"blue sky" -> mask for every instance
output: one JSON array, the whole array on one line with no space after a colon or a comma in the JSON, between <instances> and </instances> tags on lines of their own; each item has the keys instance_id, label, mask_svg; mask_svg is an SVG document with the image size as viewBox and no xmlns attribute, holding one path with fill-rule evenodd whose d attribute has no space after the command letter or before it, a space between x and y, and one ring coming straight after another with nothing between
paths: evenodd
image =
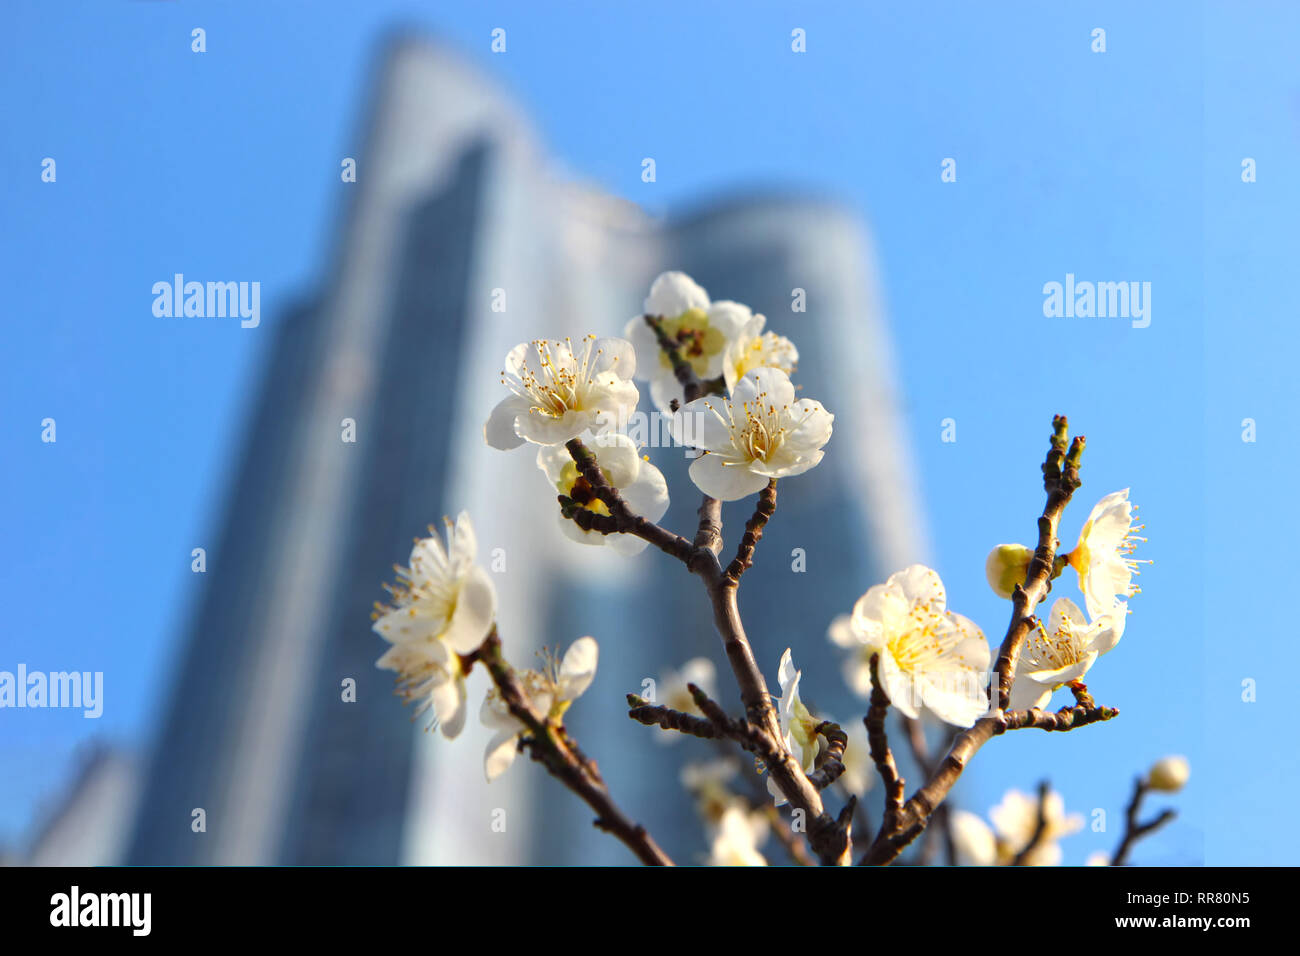
<instances>
[{"instance_id":1,"label":"blue sky","mask_svg":"<svg viewBox=\"0 0 1300 956\"><path fill-rule=\"evenodd\" d=\"M1295 766L1279 756L1287 692L1280 680L1298 664L1279 575L1297 522L1286 489L1298 459L1285 430L1295 409L1293 307L1284 278L1293 263L1300 92L1291 44L1300 14L1286 4L999 4L817 4L628 4L424 3L120 3L8 3L0 36L0 87L7 129L0 143L0 268L5 296L0 534L5 542L0 666L106 671L106 715L95 723L64 712L5 711L0 728L0 837L13 839L69 772L73 752L92 733L131 743L147 735L193 598L188 552L212 525L267 338L224 326L156 322L149 311L151 282L187 268L209 275L261 276L263 316L276 314L315 286L342 208L338 158L359 151L360 115L377 41L398 23L423 27L480 63L524 105L552 154L573 174L656 210L679 209L749 187L795 188L834 197L859 211L873 232L900 360L907 430L918 457L937 564L954 606L1000 636L1009 610L983 584L982 561L992 543L1031 538L1042 495L1038 472L1052 412L1065 412L1089 438L1082 493L1062 526L1070 541L1097 497L1126 486L1143 508L1152 559L1123 642L1089 677L1098 698L1123 710L1120 722L1067 735L1017 734L990 745L961 794L966 807L985 811L1008 785L1030 790L1046 769L1074 811L1109 810L1113 826L1067 840L1067 861L1114 846L1116 821L1133 776L1167 751L1192 758L1193 785L1172 801L1183 817L1138 850L1144 862L1289 862L1297 828L1273 795L1297 784ZM1152 282L1152 323L1043 317L1042 285L1065 278ZM641 157L656 157L657 183L641 183ZM507 29L507 53L488 51L493 27ZM39 442L44 417L58 420L58 443ZM207 53L190 52L190 29L207 30ZM957 183L939 181L943 158L957 159ZM57 160L57 183L40 182L42 158ZM1258 182L1241 182L1242 158L1257 159ZM940 442L942 419L957 420L958 441ZM790 52L793 28L807 31L807 53ZM1106 53L1091 51L1095 27L1106 29ZM1256 421L1257 442L1241 441L1244 418ZM1256 701L1242 701L1242 681L1255 680Z\"/></svg>"}]
</instances>

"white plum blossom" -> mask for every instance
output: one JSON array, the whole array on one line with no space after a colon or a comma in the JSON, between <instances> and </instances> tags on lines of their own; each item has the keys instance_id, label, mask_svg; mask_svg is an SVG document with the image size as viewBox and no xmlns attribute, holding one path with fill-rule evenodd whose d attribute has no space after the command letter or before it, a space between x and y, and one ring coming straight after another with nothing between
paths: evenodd
<instances>
[{"instance_id":1,"label":"white plum blossom","mask_svg":"<svg viewBox=\"0 0 1300 956\"><path fill-rule=\"evenodd\" d=\"M1021 650L1011 694L1011 709L1045 708L1054 690L1072 681L1081 680L1099 656L1114 648L1122 636L1127 612L1124 603L1117 604L1107 613L1089 622L1075 603L1067 598L1059 598L1053 604L1046 627L1041 624L1029 633Z\"/></svg>"},{"instance_id":2,"label":"white plum blossom","mask_svg":"<svg viewBox=\"0 0 1300 956\"><path fill-rule=\"evenodd\" d=\"M989 812L997 835L999 863L1009 864L1031 843L1039 825L1040 803L1038 797L1014 789L1007 792L1000 803ZM1084 819L1078 814L1066 814L1062 797L1058 792L1048 791L1041 809L1045 826L1039 840L1023 861L1024 866L1054 866L1060 864L1063 854L1057 841L1082 829Z\"/></svg>"},{"instance_id":3,"label":"white plum blossom","mask_svg":"<svg viewBox=\"0 0 1300 956\"><path fill-rule=\"evenodd\" d=\"M1180 755L1171 755L1163 758L1155 763L1150 770L1147 777L1147 786L1153 790L1168 792L1178 792L1186 785L1190 776L1190 766L1187 758Z\"/></svg>"},{"instance_id":4,"label":"white plum blossom","mask_svg":"<svg viewBox=\"0 0 1300 956\"><path fill-rule=\"evenodd\" d=\"M445 518L447 546L435 535L415 541L408 568L397 568L398 583L388 587L392 604L375 603L373 629L392 645L375 666L398 672L399 693L408 701L418 700L417 715L431 708L445 738L455 738L463 728L466 715L464 674L458 657L476 649L491 632L496 612L496 591L486 571L475 563L478 543L468 514L461 511L454 524Z\"/></svg>"},{"instance_id":5,"label":"white plum blossom","mask_svg":"<svg viewBox=\"0 0 1300 956\"><path fill-rule=\"evenodd\" d=\"M559 445L590 430L601 432L622 428L639 400L639 392L631 380L637 364L632 345L623 339L586 336L575 349L569 338L561 341L537 340L517 346L507 355L501 381L512 393L495 407L484 427L485 440L494 448L509 450L527 442L543 445Z\"/></svg>"},{"instance_id":6,"label":"white plum blossom","mask_svg":"<svg viewBox=\"0 0 1300 956\"><path fill-rule=\"evenodd\" d=\"M966 810L954 809L949 816L949 823L956 859L956 864L960 866L989 866L998 864L997 838L992 829L981 817Z\"/></svg>"},{"instance_id":7,"label":"white plum blossom","mask_svg":"<svg viewBox=\"0 0 1300 956\"><path fill-rule=\"evenodd\" d=\"M674 418L674 435L680 443L702 449L704 453L690 465L690 478L703 493L723 501L737 500L761 491L771 479L799 475L816 466L823 459L823 447L831 436L834 416L813 400L795 398L795 389L786 373L773 367L751 371L737 384L730 398L705 397L685 405Z\"/></svg>"},{"instance_id":8,"label":"white plum blossom","mask_svg":"<svg viewBox=\"0 0 1300 956\"><path fill-rule=\"evenodd\" d=\"M713 379L723 374L728 351L732 344L745 336L746 330L755 328L754 315L748 307L729 301L711 302L707 293L686 274L672 270L655 278L643 307L643 313L627 321L624 334L634 347L638 360L639 378L649 381L652 401L664 414L668 413L672 399L683 400L683 388L676 378L670 361L660 346L653 330L645 320L645 315L658 317L663 332L676 344L680 357L690 364L697 377L702 380Z\"/></svg>"},{"instance_id":9,"label":"white plum blossom","mask_svg":"<svg viewBox=\"0 0 1300 956\"><path fill-rule=\"evenodd\" d=\"M584 693L594 679L598 657L598 644L592 637L581 637L572 644L559 662L547 656L541 669L518 673L517 679L531 707L548 721L559 722L572 702ZM526 732L525 725L512 714L495 686L489 690L481 708L480 719L485 726L496 732L488 744L485 755L485 776L490 783L510 766L517 754L519 737Z\"/></svg>"},{"instance_id":10,"label":"white plum blossom","mask_svg":"<svg viewBox=\"0 0 1300 956\"><path fill-rule=\"evenodd\" d=\"M1135 534L1143 527L1133 525L1136 509L1128 499L1129 488L1105 496L1093 508L1081 531L1077 547L1067 556L1068 563L1076 570L1089 614L1095 618L1110 612L1117 602L1121 602L1138 592L1132 580L1139 563L1150 563L1129 558L1138 543L1147 540Z\"/></svg>"},{"instance_id":11,"label":"white plum blossom","mask_svg":"<svg viewBox=\"0 0 1300 956\"><path fill-rule=\"evenodd\" d=\"M991 653L981 630L965 616L946 611L946 594L938 573L918 563L894 574L885 583L871 587L856 603L847 630L842 625L832 629L832 639L855 650L846 672L851 687L860 694L870 695L870 658L879 655L878 672L882 685L892 704L908 717L917 718L922 707L949 724L968 728L989 709L985 690Z\"/></svg>"},{"instance_id":12,"label":"white plum blossom","mask_svg":"<svg viewBox=\"0 0 1300 956\"><path fill-rule=\"evenodd\" d=\"M741 805L734 804L727 807L723 812L713 839L708 864L712 866L767 866L767 862L758 849L768 832L770 824L762 814L748 811Z\"/></svg>"},{"instance_id":13,"label":"white plum blossom","mask_svg":"<svg viewBox=\"0 0 1300 956\"><path fill-rule=\"evenodd\" d=\"M622 433L584 434L581 439L595 456L604 479L619 492L632 511L650 521L658 521L667 510L669 503L667 484L661 472L640 454L634 441ZM609 510L582 475L565 445L551 445L538 448L537 465L561 494L596 514L608 516ZM557 509L556 514L565 535L580 543L592 545L608 544L621 554L636 554L643 550L648 542L633 535L609 534L584 530Z\"/></svg>"},{"instance_id":14,"label":"white plum blossom","mask_svg":"<svg viewBox=\"0 0 1300 956\"><path fill-rule=\"evenodd\" d=\"M703 820L710 829L716 827L726 809L735 803L748 808L748 802L730 789L729 784L740 774L740 762L734 755L728 755L707 761L688 764L681 769L680 781L685 789L696 799L697 808Z\"/></svg>"},{"instance_id":15,"label":"white plum blossom","mask_svg":"<svg viewBox=\"0 0 1300 956\"><path fill-rule=\"evenodd\" d=\"M1016 790L1009 790L1000 803L990 811L991 827L975 814L955 809L950 816L951 830L958 864L975 866L1010 865L1033 840L1039 825L1039 798ZM1060 864L1063 853L1057 841L1083 828L1083 820L1078 814L1066 815L1061 795L1050 790L1043 807L1044 829L1037 842L1021 863L1032 866L1051 866Z\"/></svg>"},{"instance_id":16,"label":"white plum blossom","mask_svg":"<svg viewBox=\"0 0 1300 956\"><path fill-rule=\"evenodd\" d=\"M814 770L821 739L816 729L821 722L810 713L799 697L799 685L801 674L793 665L791 649L787 648L780 661L778 678L782 693L778 706L778 714L786 748L790 752L806 775ZM769 793L774 797L776 806L783 806L788 801L769 775L767 786Z\"/></svg>"},{"instance_id":17,"label":"white plum blossom","mask_svg":"<svg viewBox=\"0 0 1300 956\"><path fill-rule=\"evenodd\" d=\"M790 375L797 369L798 351L792 341L771 331L764 332L765 316L755 313L752 318L728 345L723 364L724 382L729 393L733 391L737 382L754 369L766 367L778 368Z\"/></svg>"},{"instance_id":18,"label":"white plum blossom","mask_svg":"<svg viewBox=\"0 0 1300 956\"><path fill-rule=\"evenodd\" d=\"M827 637L837 646L853 652L844 660L843 671L845 682L854 693L865 699L870 697L872 686L870 667L870 658L875 651L863 643L862 639L852 626L852 614L839 614L828 627Z\"/></svg>"}]
</instances>

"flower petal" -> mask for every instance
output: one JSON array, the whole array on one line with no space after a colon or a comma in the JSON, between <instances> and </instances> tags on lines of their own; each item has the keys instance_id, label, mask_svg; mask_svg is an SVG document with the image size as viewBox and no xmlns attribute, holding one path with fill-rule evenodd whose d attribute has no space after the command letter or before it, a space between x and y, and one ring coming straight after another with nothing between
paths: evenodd
<instances>
[{"instance_id":1,"label":"flower petal","mask_svg":"<svg viewBox=\"0 0 1300 956\"><path fill-rule=\"evenodd\" d=\"M582 695L592 682L596 673L599 651L597 642L591 636L585 636L575 641L566 652L562 660L558 675L560 687L560 700L571 701Z\"/></svg>"},{"instance_id":2,"label":"flower petal","mask_svg":"<svg viewBox=\"0 0 1300 956\"><path fill-rule=\"evenodd\" d=\"M527 400L518 396L511 395L502 400L493 410L484 426L484 437L487 444L495 449L510 450L523 444L524 440L518 433L516 427L517 420L528 412L529 404Z\"/></svg>"},{"instance_id":3,"label":"flower petal","mask_svg":"<svg viewBox=\"0 0 1300 956\"><path fill-rule=\"evenodd\" d=\"M496 611L496 595L493 581L482 567L473 565L462 580L454 611L448 629L441 637L458 654L468 654L482 644L492 627Z\"/></svg>"},{"instance_id":4,"label":"flower petal","mask_svg":"<svg viewBox=\"0 0 1300 956\"><path fill-rule=\"evenodd\" d=\"M693 308L707 310L710 304L708 293L683 272L669 271L661 274L652 283L649 294L644 302L644 310L646 314L659 317L674 318Z\"/></svg>"},{"instance_id":5,"label":"flower petal","mask_svg":"<svg viewBox=\"0 0 1300 956\"><path fill-rule=\"evenodd\" d=\"M518 734L510 731L501 731L492 738L487 746L485 754L485 774L487 781L491 782L505 772L514 761L518 748Z\"/></svg>"},{"instance_id":6,"label":"flower petal","mask_svg":"<svg viewBox=\"0 0 1300 956\"><path fill-rule=\"evenodd\" d=\"M726 460L715 454L706 454L695 460L688 471L692 481L705 494L723 501L739 500L759 492L769 483L767 476L756 473L743 465Z\"/></svg>"}]
</instances>

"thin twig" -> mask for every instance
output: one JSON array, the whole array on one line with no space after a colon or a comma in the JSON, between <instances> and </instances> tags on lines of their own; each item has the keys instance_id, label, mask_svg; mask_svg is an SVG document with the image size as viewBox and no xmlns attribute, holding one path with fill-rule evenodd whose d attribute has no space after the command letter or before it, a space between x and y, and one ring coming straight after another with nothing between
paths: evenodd
<instances>
[{"instance_id":1,"label":"thin twig","mask_svg":"<svg viewBox=\"0 0 1300 956\"><path fill-rule=\"evenodd\" d=\"M998 692L998 708L1005 710L1010 707L1010 694L1020 650L1027 635L1037 622L1033 615L1036 606L1050 591L1056 553L1059 542L1056 534L1063 511L1081 482L1078 473L1080 458L1087 440L1079 435L1068 445L1068 422L1065 416L1054 416L1050 450L1042 467L1047 501L1038 522L1039 534L1037 547L1029 564L1024 584L1016 587L1012 599L1012 617L995 666Z\"/></svg>"},{"instance_id":2,"label":"thin twig","mask_svg":"<svg viewBox=\"0 0 1300 956\"><path fill-rule=\"evenodd\" d=\"M1133 846L1137 841L1155 831L1176 817L1176 811L1172 809L1165 809L1153 819L1145 823L1139 823L1138 816L1143 798L1151 789L1144 778L1140 777L1136 780L1132 797L1126 811L1126 826L1120 843L1109 864L1113 866L1125 865Z\"/></svg>"},{"instance_id":3,"label":"thin twig","mask_svg":"<svg viewBox=\"0 0 1300 956\"><path fill-rule=\"evenodd\" d=\"M776 510L777 496L777 479L773 478L761 492L753 515L746 524L746 529L735 556L724 573L729 580L738 582L745 570L752 566L752 559L757 545L762 536L764 528Z\"/></svg>"},{"instance_id":4,"label":"thin twig","mask_svg":"<svg viewBox=\"0 0 1300 956\"><path fill-rule=\"evenodd\" d=\"M464 660L482 660L509 711L525 728L520 745L537 761L596 812L595 826L617 837L646 865L673 865L672 861L656 843L643 826L630 820L615 804L595 762L583 755L561 724L535 711L511 668L502 655L500 638L494 629L481 646Z\"/></svg>"},{"instance_id":5,"label":"thin twig","mask_svg":"<svg viewBox=\"0 0 1300 956\"><path fill-rule=\"evenodd\" d=\"M629 717L645 725L658 727L705 739L719 739L726 735L710 720L663 706L653 704L634 694L628 694Z\"/></svg>"},{"instance_id":6,"label":"thin twig","mask_svg":"<svg viewBox=\"0 0 1300 956\"><path fill-rule=\"evenodd\" d=\"M1048 780L1044 780L1039 783L1036 825L1029 841L1016 854L1010 865L1019 866L1027 865L1033 854L1043 840L1048 831L1047 806L1050 789Z\"/></svg>"},{"instance_id":7,"label":"thin twig","mask_svg":"<svg viewBox=\"0 0 1300 956\"><path fill-rule=\"evenodd\" d=\"M912 718L900 714L911 753L923 779L928 779L934 772L933 759L923 723L919 718ZM945 800L934 812L935 821L938 825L938 832L942 840L945 864L951 866L956 865L957 857L956 843L952 828L950 800ZM933 838L935 830L932 825L926 829L919 861L923 865L931 864L937 843Z\"/></svg>"},{"instance_id":8,"label":"thin twig","mask_svg":"<svg viewBox=\"0 0 1300 956\"><path fill-rule=\"evenodd\" d=\"M1065 731L1118 716L1114 708L1088 707L1082 704L1050 714L1037 710L1008 712L1010 692L1021 647L1029 630L1037 624L1032 612L1048 592L1056 562L1057 530L1063 509L1081 483L1078 473L1085 440L1081 435L1069 443L1067 418L1055 415L1050 450L1042 467L1047 501L1039 521L1039 541L1023 585L1018 585L1013 595L1013 611L1007 633L1001 645L995 669L998 706L971 727L957 734L943 760L937 765L925 784L907 801L892 828L883 826L860 863L867 865L888 865L924 830L976 752L993 737L1012 729L1031 727L1048 731Z\"/></svg>"},{"instance_id":9,"label":"thin twig","mask_svg":"<svg viewBox=\"0 0 1300 956\"><path fill-rule=\"evenodd\" d=\"M815 728L815 732L827 740L827 748L819 757L818 765L808 778L816 789L824 790L836 781L845 771L843 756L848 744L848 735L833 721L824 721Z\"/></svg>"},{"instance_id":10,"label":"thin twig","mask_svg":"<svg viewBox=\"0 0 1300 956\"><path fill-rule=\"evenodd\" d=\"M883 835L897 828L899 816L904 808L905 781L899 773L896 762L889 745L885 723L890 701L882 686L878 672L879 655L873 654L870 662L872 685L869 709L864 719L870 747L870 754L884 786L884 813L879 833Z\"/></svg>"}]
</instances>

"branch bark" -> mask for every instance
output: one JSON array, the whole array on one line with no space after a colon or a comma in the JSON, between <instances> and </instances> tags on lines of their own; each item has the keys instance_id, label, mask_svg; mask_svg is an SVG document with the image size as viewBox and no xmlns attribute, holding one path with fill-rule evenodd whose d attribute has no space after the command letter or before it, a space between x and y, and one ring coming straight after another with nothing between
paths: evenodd
<instances>
[{"instance_id":1,"label":"branch bark","mask_svg":"<svg viewBox=\"0 0 1300 956\"><path fill-rule=\"evenodd\" d=\"M922 787L905 803L892 828L883 827L860 862L865 865L887 865L895 859L925 828L975 754L988 740L1009 730L1032 727L1048 731L1063 731L1116 717L1119 710L1078 704L1051 714L1037 710L1009 711L1010 692L1020 651L1029 629L1037 624L1032 612L1050 589L1058 544L1057 531L1062 511L1080 485L1079 467L1086 440L1080 435L1070 443L1066 416L1054 416L1050 448L1042 468L1047 501L1038 522L1039 532L1038 544L1028 569L1024 585L1018 585L1013 595L1012 616L995 665L997 705L971 727L956 735L947 753Z\"/></svg>"},{"instance_id":2,"label":"branch bark","mask_svg":"<svg viewBox=\"0 0 1300 956\"><path fill-rule=\"evenodd\" d=\"M520 745L537 761L596 812L595 826L613 835L622 842L645 864L672 866L673 862L656 843L644 827L628 818L614 802L595 762L586 757L568 735L562 724L535 711L511 668L502 655L500 639L495 629L475 652L462 658L465 671L476 659L483 662L509 711L526 729Z\"/></svg>"},{"instance_id":3,"label":"branch bark","mask_svg":"<svg viewBox=\"0 0 1300 956\"><path fill-rule=\"evenodd\" d=\"M1132 797L1126 811L1126 826L1120 843L1111 861L1111 866L1121 866L1126 864L1132 847L1137 841L1155 831L1176 817L1176 812L1172 809L1165 809L1153 819L1145 823L1139 823L1138 818L1143 797L1151 790L1144 778L1140 777L1136 781Z\"/></svg>"}]
</instances>

